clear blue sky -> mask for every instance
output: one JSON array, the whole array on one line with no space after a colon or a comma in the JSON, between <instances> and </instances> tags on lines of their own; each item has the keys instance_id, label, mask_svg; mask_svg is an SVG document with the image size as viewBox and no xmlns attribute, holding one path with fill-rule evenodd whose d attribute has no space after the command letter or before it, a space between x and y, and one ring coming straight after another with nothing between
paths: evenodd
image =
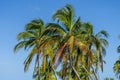
<instances>
[{"instance_id":1,"label":"clear blue sky","mask_svg":"<svg viewBox=\"0 0 120 80\"><path fill-rule=\"evenodd\" d=\"M107 49L107 54L105 58L104 59L106 60L107 64L104 65L104 73L100 75L101 80L103 80L104 77L113 77L116 79L114 74L113 71L113 66L114 62L118 59L119 55L116 51L117 46L120 44L120 39L119 41L118 36L120 33L120 0L0 0L0 36L1 34L0 43L0 80L33 80L32 77L32 73L34 61L28 71L29 72L24 73L23 69L24 67L23 62L25 59L27 55L27 51L21 50L18 54L14 54L13 49L15 45L16 43L17 45L16 35L20 32L24 30L24 28L25 24L34 19L41 18L46 22L48 22L52 20L51 17L54 12L59 8L64 6L66 4L72 4L75 10L76 14L76 16L80 16L82 21L85 22L89 21L90 22L94 25L94 31L95 33L103 29L107 31L110 35L109 40L108 38L109 43L109 47Z\"/></svg>"}]
</instances>

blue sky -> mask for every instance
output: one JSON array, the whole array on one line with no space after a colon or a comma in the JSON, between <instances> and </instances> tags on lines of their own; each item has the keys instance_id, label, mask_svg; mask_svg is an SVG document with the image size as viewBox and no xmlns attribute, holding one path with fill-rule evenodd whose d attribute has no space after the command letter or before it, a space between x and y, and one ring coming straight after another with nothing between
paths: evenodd
<instances>
[{"instance_id":1,"label":"blue sky","mask_svg":"<svg viewBox=\"0 0 120 80\"><path fill-rule=\"evenodd\" d=\"M17 42L16 37L18 33L24 30L24 28L25 24L34 19L41 18L47 23L47 22L52 21L51 17L54 12L61 7L62 7L66 4L72 4L75 10L76 16L80 16L82 21L85 22L91 22L94 27L94 31L95 33L99 31L104 29L105 30L110 34L108 41L109 41L109 46L107 49L107 54L105 58L104 59L106 60L107 64L104 65L104 73L101 73L100 71L100 76L101 80L103 80L104 77L112 77L116 79L114 74L113 71L113 66L114 62L118 59L119 55L116 51L117 46L120 44L120 40L118 38L119 33L120 35L119 29L120 31L120 0L0 0L0 32L1 36L0 41L0 80L33 80L32 77L32 73L34 62L31 65L28 72L24 73L23 69L24 67L23 62L25 59L27 55L27 51L22 50L17 53L19 54L14 54L13 49L15 45Z\"/></svg>"}]
</instances>

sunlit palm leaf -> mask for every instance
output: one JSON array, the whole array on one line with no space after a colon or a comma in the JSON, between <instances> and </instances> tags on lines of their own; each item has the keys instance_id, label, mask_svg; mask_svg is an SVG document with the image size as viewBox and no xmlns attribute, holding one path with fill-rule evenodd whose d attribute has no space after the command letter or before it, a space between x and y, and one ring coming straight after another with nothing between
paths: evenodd
<instances>
[{"instance_id":1,"label":"sunlit palm leaf","mask_svg":"<svg viewBox=\"0 0 120 80\"><path fill-rule=\"evenodd\" d=\"M27 71L32 60L36 52L37 53L36 51L37 49L35 46L31 51L28 56L24 62L25 67L24 68L25 73Z\"/></svg>"},{"instance_id":2,"label":"sunlit palm leaf","mask_svg":"<svg viewBox=\"0 0 120 80\"><path fill-rule=\"evenodd\" d=\"M22 32L17 35L17 40L26 40L30 38L31 37L32 38L33 37L34 39L35 36L29 32Z\"/></svg>"}]
</instances>

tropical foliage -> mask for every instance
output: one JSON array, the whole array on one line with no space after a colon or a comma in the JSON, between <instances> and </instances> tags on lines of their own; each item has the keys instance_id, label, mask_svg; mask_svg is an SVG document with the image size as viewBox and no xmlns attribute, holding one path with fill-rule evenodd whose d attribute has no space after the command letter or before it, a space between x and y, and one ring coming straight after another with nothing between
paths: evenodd
<instances>
[{"instance_id":1,"label":"tropical foliage","mask_svg":"<svg viewBox=\"0 0 120 80\"><path fill-rule=\"evenodd\" d=\"M103 80L115 80L113 78L109 78L107 77Z\"/></svg>"},{"instance_id":2,"label":"tropical foliage","mask_svg":"<svg viewBox=\"0 0 120 80\"><path fill-rule=\"evenodd\" d=\"M116 74L117 78L120 79L120 57L114 64L114 65L113 69L115 74ZM117 47L117 52L120 53L120 46ZM119 37L120 39L120 36Z\"/></svg>"},{"instance_id":3,"label":"tropical foliage","mask_svg":"<svg viewBox=\"0 0 120 80\"><path fill-rule=\"evenodd\" d=\"M73 7L68 4L62 8L59 9L54 13L52 19L53 17L54 22L51 22L46 24L45 25L41 19L35 20L32 21L25 26L25 31L18 34L17 38L20 42L15 46L14 50L15 52L22 48L26 49L30 49L30 51L28 54L28 56L25 61L25 66L24 71L28 70L28 68L34 56L36 56L34 73L33 77L34 77L38 80L56 80L60 79L65 80L99 80L98 75L98 70L100 67L103 72L103 64L106 62L103 60L103 56L105 56L106 52L106 48L108 44L107 40L105 39L108 37L108 33L104 30L101 31L96 34L94 34L94 30L92 24L88 22L81 22L80 17L76 17L75 14Z\"/></svg>"},{"instance_id":4,"label":"tropical foliage","mask_svg":"<svg viewBox=\"0 0 120 80\"><path fill-rule=\"evenodd\" d=\"M113 68L114 70L115 75L116 73L117 78L119 78L120 80L120 57L115 63Z\"/></svg>"}]
</instances>

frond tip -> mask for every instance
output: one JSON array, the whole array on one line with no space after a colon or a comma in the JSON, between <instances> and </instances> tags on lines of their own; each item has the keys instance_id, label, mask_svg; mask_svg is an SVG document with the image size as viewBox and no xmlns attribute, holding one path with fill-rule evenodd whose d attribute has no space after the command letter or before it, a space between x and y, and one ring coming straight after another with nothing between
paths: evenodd
<instances>
[{"instance_id":1,"label":"frond tip","mask_svg":"<svg viewBox=\"0 0 120 80\"><path fill-rule=\"evenodd\" d=\"M25 46L26 42L27 41L21 41L21 42L17 44L14 48L14 53L15 53Z\"/></svg>"},{"instance_id":2,"label":"frond tip","mask_svg":"<svg viewBox=\"0 0 120 80\"><path fill-rule=\"evenodd\" d=\"M117 52L120 53L120 44L117 48Z\"/></svg>"}]
</instances>

